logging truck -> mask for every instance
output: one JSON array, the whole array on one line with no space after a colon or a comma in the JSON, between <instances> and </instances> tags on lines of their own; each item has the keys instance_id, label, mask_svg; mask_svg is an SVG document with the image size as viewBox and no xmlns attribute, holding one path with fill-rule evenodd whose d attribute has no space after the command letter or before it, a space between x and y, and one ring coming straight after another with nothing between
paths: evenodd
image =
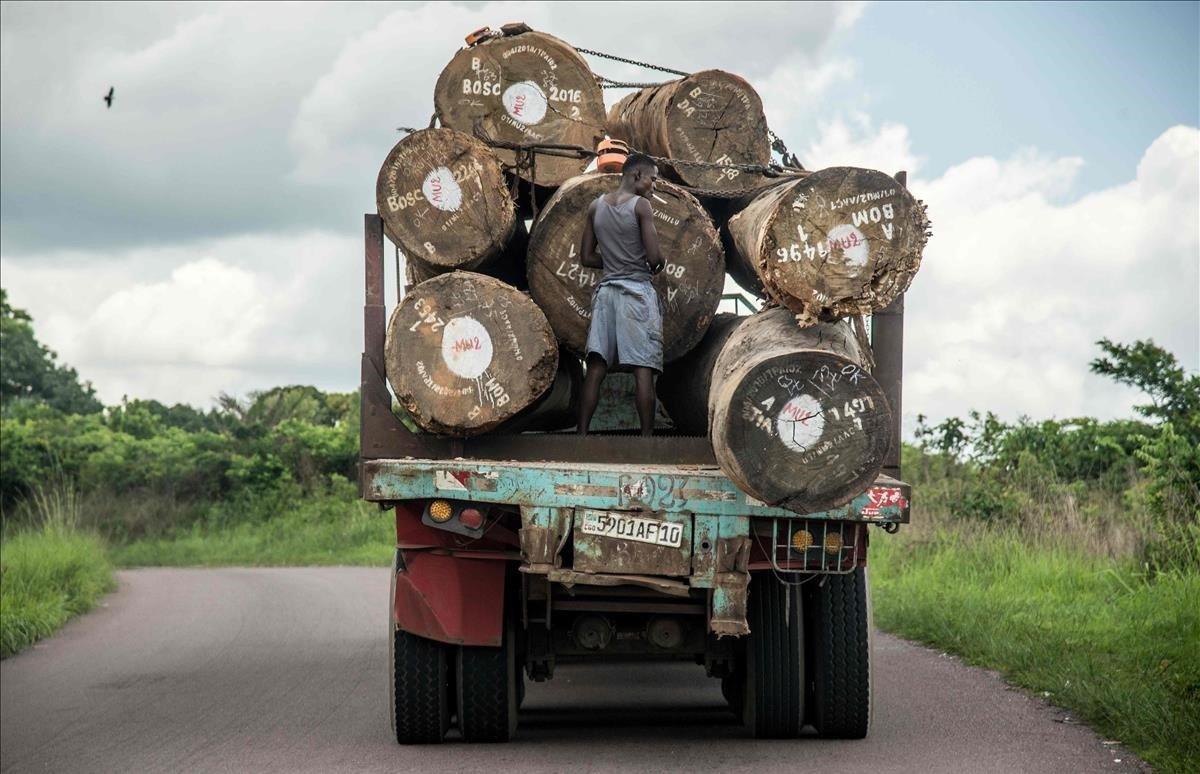
<instances>
[{"instance_id":1,"label":"logging truck","mask_svg":"<svg viewBox=\"0 0 1200 774\"><path fill-rule=\"evenodd\" d=\"M418 430L397 413L389 386L388 315L384 299L384 220L365 215L365 348L361 361L360 496L394 512L396 541L388 616L390 716L398 743L440 743L454 727L465 741L508 741L515 731L526 681L548 681L563 663L604 660L693 661L720 684L732 710L757 737L793 738L809 727L823 737L862 738L871 720L871 619L867 561L872 526L892 532L909 519L910 487L900 480L899 432L904 295L873 314L869 341L831 330L779 352L754 342L777 340L769 327L757 333L733 320L704 326L708 337L748 339L720 372L741 376L737 385L702 384L704 396L727 405L752 430L710 433L679 421L674 434L639 437L630 432L507 432L503 422L493 432L465 437ZM753 494L724 472L758 464L767 476L787 454L818 472L803 492ZM446 348L444 326L407 298L417 314L402 330L420 333L427 321L446 359L474 356L481 327L463 331L463 350ZM776 372L780 358L822 346L838 346L840 369ZM857 452L876 464L848 470L828 450L851 436L867 438ZM720 343L695 347L696 365L683 371L708 373ZM816 413L796 396L805 378L825 408ZM871 391L862 387L855 364L869 358ZM779 447L750 435L756 424ZM820 491L830 507L801 497ZM457 373L471 362L450 362Z\"/></svg>"}]
</instances>

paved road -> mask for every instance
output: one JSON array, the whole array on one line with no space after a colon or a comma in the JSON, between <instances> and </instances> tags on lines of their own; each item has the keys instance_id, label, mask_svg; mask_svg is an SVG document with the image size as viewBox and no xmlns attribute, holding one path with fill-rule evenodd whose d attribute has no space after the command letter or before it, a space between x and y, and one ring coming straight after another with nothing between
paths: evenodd
<instances>
[{"instance_id":1,"label":"paved road","mask_svg":"<svg viewBox=\"0 0 1200 774\"><path fill-rule=\"evenodd\" d=\"M348 568L141 570L120 573L120 588L100 610L70 624L61 634L0 665L0 771L199 771L562 772L616 771L1075 772L1142 771L1142 764L1051 708L1006 688L994 675L882 634L876 641L876 724L865 742L757 741L746 738L723 704L717 684L692 665L561 666L554 682L530 685L516 742L502 746L468 745L454 740L438 747L402 748L390 741L386 708L386 570Z\"/></svg>"}]
</instances>

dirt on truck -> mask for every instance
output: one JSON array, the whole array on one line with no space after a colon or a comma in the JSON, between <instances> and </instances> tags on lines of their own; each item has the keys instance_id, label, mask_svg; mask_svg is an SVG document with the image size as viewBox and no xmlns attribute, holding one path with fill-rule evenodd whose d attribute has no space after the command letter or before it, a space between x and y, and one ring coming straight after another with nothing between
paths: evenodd
<instances>
[{"instance_id":1,"label":"dirt on truck","mask_svg":"<svg viewBox=\"0 0 1200 774\"><path fill-rule=\"evenodd\" d=\"M862 738L870 728L872 699L868 546L873 527L892 532L909 519L910 487L900 481L898 437L903 320L903 295L872 316L870 352L873 376L891 408L887 425L868 429L885 435L883 469L841 505L807 512L771 505L745 492L723 472L707 434L640 437L620 430L580 436L567 432L499 432L469 438L416 432L397 416L386 377L383 220L365 215L365 350L362 357L360 483L362 497L395 512L396 548L391 577L390 715L398 743L440 743L454 726L465 741L508 741L515 733L525 682L550 680L561 663L600 660L693 660L722 685L724 696L752 734L765 738L796 738L807 725L826 738ZM764 449L735 447L730 454L762 457Z\"/></svg>"}]
</instances>

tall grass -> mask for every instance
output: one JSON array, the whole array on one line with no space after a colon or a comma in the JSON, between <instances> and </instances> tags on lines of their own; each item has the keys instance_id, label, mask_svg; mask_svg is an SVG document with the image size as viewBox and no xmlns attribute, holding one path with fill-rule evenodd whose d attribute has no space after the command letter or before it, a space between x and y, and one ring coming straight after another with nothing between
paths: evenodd
<instances>
[{"instance_id":1,"label":"tall grass","mask_svg":"<svg viewBox=\"0 0 1200 774\"><path fill-rule=\"evenodd\" d=\"M392 513L357 499L353 483L335 479L325 491L306 496L269 495L212 509L203 520L163 537L147 538L112 547L112 558L120 566L283 566L340 565L387 566L396 543Z\"/></svg>"},{"instance_id":2,"label":"tall grass","mask_svg":"<svg viewBox=\"0 0 1200 774\"><path fill-rule=\"evenodd\" d=\"M101 540L96 536L78 531L81 513L79 493L70 482L64 481L34 490L30 500L37 527L5 536L0 543L0 658L13 655L32 643L57 631L69 618L92 608L103 594L115 587L112 568Z\"/></svg>"},{"instance_id":3,"label":"tall grass","mask_svg":"<svg viewBox=\"0 0 1200 774\"><path fill-rule=\"evenodd\" d=\"M905 459L916 481L913 524L894 536L881 536L871 543L871 560L878 626L961 655L970 663L997 669L1011 682L1043 695L1087 721L1108 738L1120 739L1162 772L1194 771L1200 752L1200 568L1183 564L1171 569L1155 568L1145 560L1146 545L1156 537L1152 520L1137 508L1137 498L1059 482L1032 465L995 496L1008 500L999 518L980 518L978 493L966 470L941 468L938 459Z\"/></svg>"}]
</instances>

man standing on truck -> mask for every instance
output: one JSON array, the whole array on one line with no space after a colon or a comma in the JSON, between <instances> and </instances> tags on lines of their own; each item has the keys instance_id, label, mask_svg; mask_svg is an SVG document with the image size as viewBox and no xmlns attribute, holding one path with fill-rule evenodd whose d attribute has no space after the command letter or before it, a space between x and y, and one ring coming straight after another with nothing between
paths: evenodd
<instances>
[{"instance_id":1,"label":"man standing on truck","mask_svg":"<svg viewBox=\"0 0 1200 774\"><path fill-rule=\"evenodd\" d=\"M661 307L650 277L664 268L649 198L659 173L654 160L635 152L625 160L619 189L599 197L590 204L581 244L581 265L602 270L602 277L593 293L589 331L586 347L587 371L583 387L578 422L578 434L586 435L599 399L600 386L610 368L630 368L635 376L637 409L643 437L652 435L655 404L653 380L655 373L661 373L663 362Z\"/></svg>"}]
</instances>

